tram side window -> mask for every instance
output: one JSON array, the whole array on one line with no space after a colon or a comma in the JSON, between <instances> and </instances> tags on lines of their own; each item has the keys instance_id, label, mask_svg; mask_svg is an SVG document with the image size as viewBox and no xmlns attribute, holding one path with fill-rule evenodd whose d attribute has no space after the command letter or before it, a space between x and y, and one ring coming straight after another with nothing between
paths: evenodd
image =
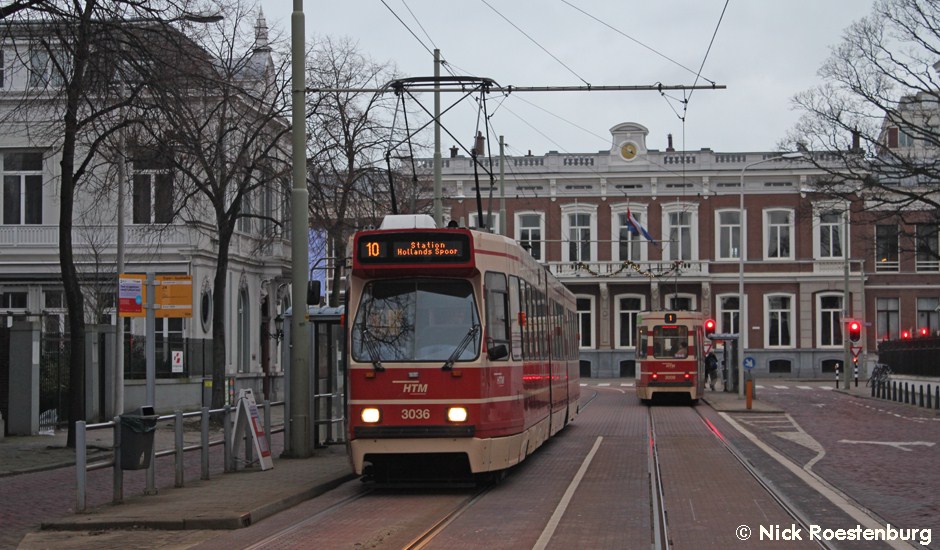
<instances>
[{"instance_id":1,"label":"tram side window","mask_svg":"<svg viewBox=\"0 0 940 550\"><path fill-rule=\"evenodd\" d=\"M653 337L654 357L659 358L683 358L688 356L688 328L684 326L668 325L658 325L653 328Z\"/></svg>"},{"instance_id":2,"label":"tram side window","mask_svg":"<svg viewBox=\"0 0 940 550\"><path fill-rule=\"evenodd\" d=\"M648 344L647 339L647 327L643 326L638 328L638 335L636 345L636 358L646 358L648 350L647 349Z\"/></svg>"},{"instance_id":3,"label":"tram side window","mask_svg":"<svg viewBox=\"0 0 940 550\"><path fill-rule=\"evenodd\" d=\"M508 352L509 344L509 317L508 312L509 300L505 275L501 273L487 272L485 278L487 317L487 327L488 349L500 345L505 345ZM502 358L507 359L508 355Z\"/></svg>"},{"instance_id":4,"label":"tram side window","mask_svg":"<svg viewBox=\"0 0 940 550\"><path fill-rule=\"evenodd\" d=\"M523 313L524 317L521 328L523 343L523 355L525 359L532 359L532 320L528 285L524 280L520 280L520 293L521 303L520 308Z\"/></svg>"},{"instance_id":5,"label":"tram side window","mask_svg":"<svg viewBox=\"0 0 940 550\"><path fill-rule=\"evenodd\" d=\"M522 330L520 313L523 311L520 300L520 280L515 276L509 276L509 284L510 328L511 352L513 360L518 360L522 358Z\"/></svg>"}]
</instances>

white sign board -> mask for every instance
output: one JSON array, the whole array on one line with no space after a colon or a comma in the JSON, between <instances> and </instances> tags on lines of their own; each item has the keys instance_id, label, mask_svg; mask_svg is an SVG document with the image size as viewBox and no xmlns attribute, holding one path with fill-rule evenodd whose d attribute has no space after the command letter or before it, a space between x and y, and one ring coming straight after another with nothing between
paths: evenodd
<instances>
[{"instance_id":1,"label":"white sign board","mask_svg":"<svg viewBox=\"0 0 940 550\"><path fill-rule=\"evenodd\" d=\"M183 354L183 350L173 350L171 357L171 368L173 373L184 373Z\"/></svg>"},{"instance_id":2,"label":"white sign board","mask_svg":"<svg viewBox=\"0 0 940 550\"><path fill-rule=\"evenodd\" d=\"M238 456L237 450L243 433L247 430L247 436L251 438L254 451L257 455L261 470L273 469L273 460L268 439L264 431L263 425L260 419L259 412L251 389L240 389L237 399L234 432L234 436L231 443L233 456Z\"/></svg>"}]
</instances>

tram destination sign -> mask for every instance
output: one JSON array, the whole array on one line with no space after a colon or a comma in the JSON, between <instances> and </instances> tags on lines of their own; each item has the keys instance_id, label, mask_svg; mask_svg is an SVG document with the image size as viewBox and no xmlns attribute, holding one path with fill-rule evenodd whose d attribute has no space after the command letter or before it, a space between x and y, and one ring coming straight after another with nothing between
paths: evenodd
<instances>
[{"instance_id":1,"label":"tram destination sign","mask_svg":"<svg viewBox=\"0 0 940 550\"><path fill-rule=\"evenodd\" d=\"M359 262L363 264L412 264L465 263L471 260L470 235L461 233L450 233L446 234L425 232L408 232L403 233L361 235L358 239L356 254Z\"/></svg>"}]
</instances>

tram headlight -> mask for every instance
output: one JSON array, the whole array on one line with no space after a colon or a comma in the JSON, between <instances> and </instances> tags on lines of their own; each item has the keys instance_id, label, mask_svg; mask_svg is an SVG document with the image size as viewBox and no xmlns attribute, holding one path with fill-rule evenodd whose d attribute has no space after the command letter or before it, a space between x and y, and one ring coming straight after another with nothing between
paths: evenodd
<instances>
[{"instance_id":1,"label":"tram headlight","mask_svg":"<svg viewBox=\"0 0 940 550\"><path fill-rule=\"evenodd\" d=\"M381 418L381 413L379 409L372 407L362 409L361 418L364 423L378 423Z\"/></svg>"},{"instance_id":2,"label":"tram headlight","mask_svg":"<svg viewBox=\"0 0 940 550\"><path fill-rule=\"evenodd\" d=\"M465 422L468 417L467 410L463 407L450 407L447 412L447 417L449 421L454 422Z\"/></svg>"}]
</instances>

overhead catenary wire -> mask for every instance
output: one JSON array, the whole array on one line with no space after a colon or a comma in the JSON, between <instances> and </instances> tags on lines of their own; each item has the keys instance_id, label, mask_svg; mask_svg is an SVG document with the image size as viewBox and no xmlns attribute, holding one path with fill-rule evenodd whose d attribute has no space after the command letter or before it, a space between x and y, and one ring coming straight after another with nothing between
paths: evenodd
<instances>
[{"instance_id":1,"label":"overhead catenary wire","mask_svg":"<svg viewBox=\"0 0 940 550\"><path fill-rule=\"evenodd\" d=\"M480 1L488 7L532 42L561 65L573 75L586 85L590 86L590 83L582 77L576 72L533 38L491 5L487 0L482 0Z\"/></svg>"}]
</instances>

